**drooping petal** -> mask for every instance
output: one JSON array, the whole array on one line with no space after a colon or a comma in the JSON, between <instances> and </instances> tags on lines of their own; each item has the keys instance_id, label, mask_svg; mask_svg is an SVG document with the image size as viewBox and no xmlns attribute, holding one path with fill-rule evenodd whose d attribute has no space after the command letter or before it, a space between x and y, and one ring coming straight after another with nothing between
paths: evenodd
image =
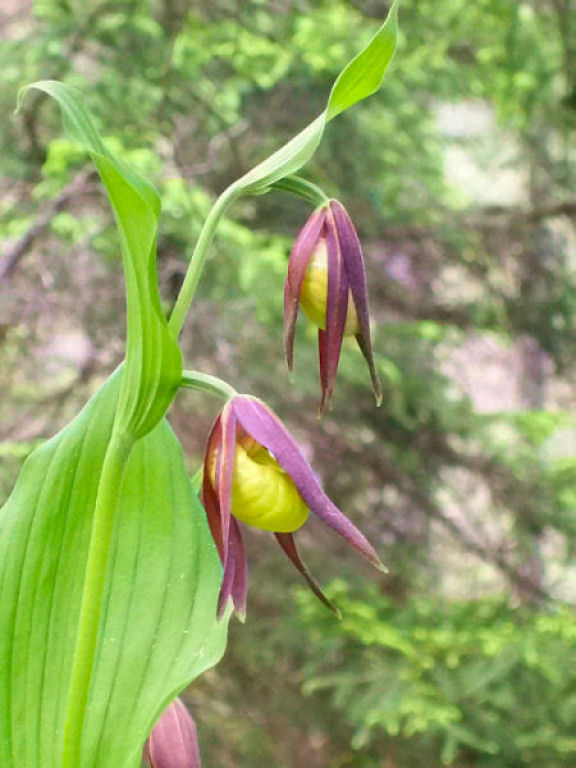
<instances>
[{"instance_id":1,"label":"drooping petal","mask_svg":"<svg viewBox=\"0 0 576 768\"><path fill-rule=\"evenodd\" d=\"M196 725L194 720L178 697L167 708L161 716L154 728L146 744L144 752L145 756L150 762L152 768L200 768L200 757Z\"/></svg>"},{"instance_id":2,"label":"drooping petal","mask_svg":"<svg viewBox=\"0 0 576 768\"><path fill-rule=\"evenodd\" d=\"M319 415L322 413L324 393L327 391L328 383L327 353L326 342L326 333L323 329L318 329L318 344L319 366L319 371L321 391L322 394L321 401L319 408Z\"/></svg>"},{"instance_id":3,"label":"drooping petal","mask_svg":"<svg viewBox=\"0 0 576 768\"><path fill-rule=\"evenodd\" d=\"M308 569L301 559L297 549L293 535L284 533L275 533L276 538L284 552L304 578L313 592L323 604L336 614L337 618L341 618L341 612L334 603L327 598L318 584L311 575Z\"/></svg>"},{"instance_id":4,"label":"drooping petal","mask_svg":"<svg viewBox=\"0 0 576 768\"><path fill-rule=\"evenodd\" d=\"M231 515L232 495L232 485L236 444L236 415L226 403L211 431L205 456L202 491L202 500L205 508L210 529L218 550L223 567L223 578L218 601L218 618L222 617L228 603L228 599L232 597L234 606L241 617L245 615L246 599L246 559L241 536L237 524Z\"/></svg>"},{"instance_id":5,"label":"drooping petal","mask_svg":"<svg viewBox=\"0 0 576 768\"><path fill-rule=\"evenodd\" d=\"M333 503L325 494L298 445L275 414L261 401L256 398L244 396L237 396L230 401L239 422L250 435L272 453L279 464L292 478L300 494L312 512L350 544L354 548L380 570L386 571L372 545L359 530Z\"/></svg>"},{"instance_id":6,"label":"drooping petal","mask_svg":"<svg viewBox=\"0 0 576 768\"><path fill-rule=\"evenodd\" d=\"M288 368L292 371L293 365L293 348L296 322L302 285L310 257L324 230L326 214L324 210L313 212L300 232L292 250L289 260L287 277L284 288L284 347Z\"/></svg>"},{"instance_id":7,"label":"drooping petal","mask_svg":"<svg viewBox=\"0 0 576 768\"><path fill-rule=\"evenodd\" d=\"M219 595L217 613L218 619L222 618L225 612L230 597L234 600L233 596L235 575L236 571L236 549L229 545L226 562L224 568L222 583Z\"/></svg>"},{"instance_id":8,"label":"drooping petal","mask_svg":"<svg viewBox=\"0 0 576 768\"><path fill-rule=\"evenodd\" d=\"M356 339L368 365L374 392L378 406L382 400L382 393L381 384L375 368L370 335L369 304L367 282L363 255L360 241L353 223L343 205L338 200L331 200L329 205L337 231L345 269L358 319L359 327Z\"/></svg>"},{"instance_id":9,"label":"drooping petal","mask_svg":"<svg viewBox=\"0 0 576 768\"><path fill-rule=\"evenodd\" d=\"M325 358L325 370L321 396L320 411L324 410L325 404L331 404L344 334L348 305L348 291L349 287L342 253L334 220L330 211L327 211L326 224L327 258L328 283L327 290L325 339L323 339Z\"/></svg>"},{"instance_id":10,"label":"drooping petal","mask_svg":"<svg viewBox=\"0 0 576 768\"><path fill-rule=\"evenodd\" d=\"M230 522L231 516L233 474L236 443L236 416L229 403L226 403L220 415L221 437L218 449L215 477L215 488L219 503L222 529L222 536L224 544L224 554L223 563L225 570L229 551Z\"/></svg>"},{"instance_id":11,"label":"drooping petal","mask_svg":"<svg viewBox=\"0 0 576 768\"><path fill-rule=\"evenodd\" d=\"M376 400L376 404L378 407L382 404L383 394L380 378L376 370L371 344L370 337L358 332L355 337L359 347L368 365L374 394Z\"/></svg>"},{"instance_id":12,"label":"drooping petal","mask_svg":"<svg viewBox=\"0 0 576 768\"><path fill-rule=\"evenodd\" d=\"M245 549L240 528L235 518L232 517L230 531L230 547L234 554L234 573L231 594L235 611L238 617L241 621L245 621L247 600L247 562Z\"/></svg>"},{"instance_id":13,"label":"drooping petal","mask_svg":"<svg viewBox=\"0 0 576 768\"><path fill-rule=\"evenodd\" d=\"M212 464L217 453L221 438L221 432L220 417L218 417L212 428L208 439L204 462L202 485L202 500L206 513L212 537L216 545L222 564L225 562L227 547L227 541L225 541L223 536L220 506L213 484L212 473L213 469Z\"/></svg>"},{"instance_id":14,"label":"drooping petal","mask_svg":"<svg viewBox=\"0 0 576 768\"><path fill-rule=\"evenodd\" d=\"M228 556L224 570L223 579L218 601L218 618L221 619L225 612L230 598L232 598L234 610L239 619L244 622L246 614L247 596L247 563L244 545L240 529L236 520L232 517L230 521L230 535Z\"/></svg>"}]
</instances>

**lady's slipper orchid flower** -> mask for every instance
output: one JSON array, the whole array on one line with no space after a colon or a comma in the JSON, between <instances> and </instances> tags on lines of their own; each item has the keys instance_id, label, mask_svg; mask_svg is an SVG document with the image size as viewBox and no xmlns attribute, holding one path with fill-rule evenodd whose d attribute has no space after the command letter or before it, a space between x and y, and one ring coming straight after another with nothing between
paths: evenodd
<instances>
[{"instance_id":1,"label":"lady's slipper orchid flower","mask_svg":"<svg viewBox=\"0 0 576 768\"><path fill-rule=\"evenodd\" d=\"M321 394L320 411L331 401L344 336L354 335L367 362L377 403L381 404L382 392L373 357L370 334L368 291L362 249L354 226L345 208L336 200L332 200L312 214L299 234L290 256L284 294L284 346L289 370L293 368L293 347L299 304L310 321L318 327Z\"/></svg>"},{"instance_id":2,"label":"lady's slipper orchid flower","mask_svg":"<svg viewBox=\"0 0 576 768\"><path fill-rule=\"evenodd\" d=\"M150 764L151 768L201 768L196 725L194 720L181 700L177 697L167 708L160 717L144 747L144 757Z\"/></svg>"},{"instance_id":3,"label":"lady's slipper orchid flower","mask_svg":"<svg viewBox=\"0 0 576 768\"><path fill-rule=\"evenodd\" d=\"M245 613L247 588L246 581L247 571L245 551L238 521L254 527L273 532L281 547L315 593L324 603L337 612L308 572L298 553L292 533L302 526L311 512L323 521L380 570L385 570L376 552L364 536L333 503L323 491L314 473L297 444L278 418L263 402L253 396L237 395L227 402L213 426L209 437L204 464L202 497L211 531L224 569L218 612L222 615L231 596L236 613L243 619Z\"/></svg>"}]
</instances>

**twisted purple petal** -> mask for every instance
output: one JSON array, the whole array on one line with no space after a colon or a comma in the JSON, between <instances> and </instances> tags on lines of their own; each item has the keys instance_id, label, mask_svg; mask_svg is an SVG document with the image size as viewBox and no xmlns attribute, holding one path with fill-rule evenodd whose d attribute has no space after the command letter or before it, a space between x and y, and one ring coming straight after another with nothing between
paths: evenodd
<instances>
[{"instance_id":1,"label":"twisted purple petal","mask_svg":"<svg viewBox=\"0 0 576 768\"><path fill-rule=\"evenodd\" d=\"M313 513L374 565L381 570L385 570L373 547L359 530L333 503L325 494L299 447L278 418L264 403L255 398L244 396L237 396L230 401L238 420L244 429L258 442L271 452L280 466L290 475L303 499Z\"/></svg>"},{"instance_id":2,"label":"twisted purple petal","mask_svg":"<svg viewBox=\"0 0 576 768\"><path fill-rule=\"evenodd\" d=\"M359 331L356 335L357 341L369 368L373 389L378 405L382 402L382 393L381 384L375 366L372 349L370 331L368 290L364 262L361 245L354 225L343 205L338 200L331 200L329 205L338 235L340 246L343 256L344 266L359 322Z\"/></svg>"},{"instance_id":3,"label":"twisted purple petal","mask_svg":"<svg viewBox=\"0 0 576 768\"><path fill-rule=\"evenodd\" d=\"M211 474L211 467L212 457L216 454L221 438L221 430L220 417L218 417L213 426L209 435L204 461L202 492L202 502L204 506L212 536L218 550L222 564L225 561L227 552L227 540L225 541L223 535L219 502L212 483Z\"/></svg>"},{"instance_id":4,"label":"twisted purple petal","mask_svg":"<svg viewBox=\"0 0 576 768\"><path fill-rule=\"evenodd\" d=\"M247 601L247 562L244 544L240 528L236 519L232 516L230 531L230 547L234 557L234 572L233 576L231 594L235 611L238 617L241 621L245 621Z\"/></svg>"},{"instance_id":5,"label":"twisted purple petal","mask_svg":"<svg viewBox=\"0 0 576 768\"><path fill-rule=\"evenodd\" d=\"M152 768L200 768L200 757L196 725L193 719L180 699L176 698L168 707L161 716L154 728L145 746L144 754L150 762Z\"/></svg>"},{"instance_id":6,"label":"twisted purple petal","mask_svg":"<svg viewBox=\"0 0 576 768\"><path fill-rule=\"evenodd\" d=\"M241 534L237 523L231 514L232 484L236 443L236 415L227 403L211 430L204 462L202 497L212 535L217 547L223 567L223 579L218 602L218 617L221 618L231 597L236 612L241 620L245 618L247 590L246 582L247 572L246 556ZM211 469L214 455L216 457L215 480L212 484Z\"/></svg>"},{"instance_id":7,"label":"twisted purple petal","mask_svg":"<svg viewBox=\"0 0 576 768\"><path fill-rule=\"evenodd\" d=\"M322 413L325 399L324 394L327 390L328 386L328 366L327 355L326 332L319 328L318 331L318 344L319 368L321 391L321 399L319 407L319 417Z\"/></svg>"},{"instance_id":8,"label":"twisted purple petal","mask_svg":"<svg viewBox=\"0 0 576 768\"><path fill-rule=\"evenodd\" d=\"M344 333L348 306L348 295L349 285L345 269L343 252L340 246L338 234L335 222L331 212L327 210L326 225L327 265L328 278L326 310L326 327L324 336L320 335L319 339L321 360L321 396L320 411L321 413L326 403L331 403L340 356Z\"/></svg>"},{"instance_id":9,"label":"twisted purple petal","mask_svg":"<svg viewBox=\"0 0 576 768\"><path fill-rule=\"evenodd\" d=\"M328 599L301 559L297 549L293 535L290 533L274 533L275 537L283 550L288 557L307 582L312 591L324 605L325 605L340 618L341 614L336 605Z\"/></svg>"},{"instance_id":10,"label":"twisted purple petal","mask_svg":"<svg viewBox=\"0 0 576 768\"><path fill-rule=\"evenodd\" d=\"M221 437L218 449L215 479L215 488L219 503L224 547L224 558L223 563L225 571L229 552L230 525L232 498L232 487L236 442L236 416L229 403L224 406L220 417L221 427Z\"/></svg>"},{"instance_id":11,"label":"twisted purple petal","mask_svg":"<svg viewBox=\"0 0 576 768\"><path fill-rule=\"evenodd\" d=\"M315 247L322 235L325 223L326 214L325 210L313 212L299 234L289 258L287 277L284 288L284 349L288 367L291 371L293 367L293 352L295 329L302 285L308 264Z\"/></svg>"}]
</instances>

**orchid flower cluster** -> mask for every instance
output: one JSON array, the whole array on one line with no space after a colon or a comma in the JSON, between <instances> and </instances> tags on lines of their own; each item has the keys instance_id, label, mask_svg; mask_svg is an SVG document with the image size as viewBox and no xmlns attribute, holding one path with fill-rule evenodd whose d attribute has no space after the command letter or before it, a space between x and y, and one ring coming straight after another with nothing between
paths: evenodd
<instances>
[{"instance_id":1,"label":"orchid flower cluster","mask_svg":"<svg viewBox=\"0 0 576 768\"><path fill-rule=\"evenodd\" d=\"M275 413L256 396L234 394L225 404L210 431L203 465L201 497L223 568L223 579L218 602L218 616L223 616L230 599L238 618L245 619L247 597L247 563L240 523L273 533L279 545L319 599L338 616L338 609L323 592L300 557L293 534L307 521L310 511L380 571L386 570L373 547L362 533L336 506L323 491L317 477L297 443ZM381 403L382 396L371 345L367 284L362 250L355 228L344 206L336 200L330 200L309 218L299 235L290 255L284 296L285 348L288 367L292 369L295 326L299 308L318 329L321 396L320 411L331 402L344 336L354 335L367 362L377 403ZM195 723L180 701L176 699L165 712L147 742L146 752L152 768L184 768L199 765Z\"/></svg>"}]
</instances>

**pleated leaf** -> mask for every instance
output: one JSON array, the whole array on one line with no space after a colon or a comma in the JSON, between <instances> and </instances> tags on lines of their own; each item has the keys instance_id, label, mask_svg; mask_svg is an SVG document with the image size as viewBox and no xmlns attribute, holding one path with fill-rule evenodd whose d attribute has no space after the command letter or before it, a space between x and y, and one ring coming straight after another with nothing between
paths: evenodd
<instances>
[{"instance_id":1,"label":"pleated leaf","mask_svg":"<svg viewBox=\"0 0 576 768\"><path fill-rule=\"evenodd\" d=\"M332 89L325 109L319 116L294 138L236 182L234 186L238 194L246 192L256 193L263 192L272 184L296 172L304 166L316 151L321 141L327 123L345 110L374 93L379 87L396 49L398 26L398 0L394 0L386 19L367 46L344 68L337 78Z\"/></svg>"},{"instance_id":2,"label":"pleated leaf","mask_svg":"<svg viewBox=\"0 0 576 768\"><path fill-rule=\"evenodd\" d=\"M122 389L119 397L116 429L122 433L137 438L147 433L162 418L178 387L182 372L181 354L175 338L170 333L162 312L157 282L155 254L160 202L158 195L153 187L108 150L102 142L82 101L81 94L69 85L55 81L40 81L24 88L20 95L20 102L28 89L33 88L43 91L55 99L61 108L64 123L70 138L84 147L91 157L106 188L115 216L120 237L126 283L127 315L126 359L123 369Z\"/></svg>"},{"instance_id":3,"label":"pleated leaf","mask_svg":"<svg viewBox=\"0 0 576 768\"><path fill-rule=\"evenodd\" d=\"M78 768L138 768L142 746L156 719L171 699L198 674L218 661L224 650L227 620L216 622L216 604L221 581L221 567L201 508L184 466L181 447L165 420L134 446L123 482L112 543L99 639ZM112 429L121 377L118 373L103 386L74 421L27 459L13 492L0 514L0 761L3 768L60 768L63 732L81 593L99 476Z\"/></svg>"}]
</instances>

